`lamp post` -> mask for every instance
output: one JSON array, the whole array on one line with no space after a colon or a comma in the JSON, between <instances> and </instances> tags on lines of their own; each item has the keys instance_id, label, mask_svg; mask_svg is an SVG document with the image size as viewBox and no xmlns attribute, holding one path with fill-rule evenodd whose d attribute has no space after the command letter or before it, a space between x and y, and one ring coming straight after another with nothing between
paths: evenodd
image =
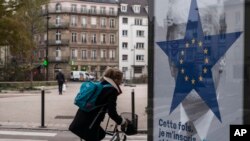
<instances>
[{"instance_id":1,"label":"lamp post","mask_svg":"<svg viewBox=\"0 0 250 141\"><path fill-rule=\"evenodd\" d=\"M133 74L132 78L132 82L134 82L135 74L135 58L136 60L135 55L135 46L132 47L134 48L130 50L133 51L133 65L130 66L133 66L133 73L132 76ZM131 67L131 69L132 69L132 68Z\"/></svg>"},{"instance_id":2,"label":"lamp post","mask_svg":"<svg viewBox=\"0 0 250 141\"><path fill-rule=\"evenodd\" d=\"M135 75L135 58L136 60L135 51L135 45L133 50L134 52L134 56L133 54L134 58L133 63L134 68L133 73L133 81L134 83Z\"/></svg>"},{"instance_id":3,"label":"lamp post","mask_svg":"<svg viewBox=\"0 0 250 141\"><path fill-rule=\"evenodd\" d=\"M46 15L47 23L47 28L46 26L47 30L47 34L46 37L47 35L46 48L46 57L45 57L47 62L46 71L46 81L48 81L49 75L49 68L48 53L49 39L49 18L50 20L48 7L47 5L47 17Z\"/></svg>"}]
</instances>

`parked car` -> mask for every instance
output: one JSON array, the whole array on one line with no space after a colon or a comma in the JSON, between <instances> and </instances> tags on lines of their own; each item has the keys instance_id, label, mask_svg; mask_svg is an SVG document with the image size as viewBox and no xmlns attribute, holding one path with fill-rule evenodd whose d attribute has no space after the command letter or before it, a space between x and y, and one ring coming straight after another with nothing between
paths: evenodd
<instances>
[{"instance_id":1,"label":"parked car","mask_svg":"<svg viewBox=\"0 0 250 141\"><path fill-rule=\"evenodd\" d=\"M71 71L71 74L70 79L74 81L84 81L95 80L95 77L89 74L88 72L84 71Z\"/></svg>"}]
</instances>

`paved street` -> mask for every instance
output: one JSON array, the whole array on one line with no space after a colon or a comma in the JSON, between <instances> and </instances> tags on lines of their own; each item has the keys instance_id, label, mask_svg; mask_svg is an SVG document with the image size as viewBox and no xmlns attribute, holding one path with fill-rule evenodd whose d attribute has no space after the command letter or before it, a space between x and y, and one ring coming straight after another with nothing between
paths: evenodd
<instances>
[{"instance_id":1,"label":"paved street","mask_svg":"<svg viewBox=\"0 0 250 141\"><path fill-rule=\"evenodd\" d=\"M67 85L67 90L62 95L58 95L57 87L51 87L45 88L45 124L46 128L40 128L41 124L41 91L27 91L22 93L18 92L11 92L9 91L0 93L0 130L21 129L28 129L33 131L40 130L45 131L43 130L57 131L57 136L67 135L61 132L67 132L68 127L72 120L75 114L77 107L73 103L74 98L78 91L81 83L75 82L69 82ZM124 112L131 112L131 92L133 88L135 91L135 113L139 115L138 124L138 129L141 131L145 131L147 127L147 116L145 112L145 108L147 105L147 85L137 85L136 87L122 86L123 94L119 96L117 104L119 113ZM109 129L113 127L114 123L110 122ZM73 138L76 137L69 132L66 134L70 134ZM3 134L0 134L0 139L3 139ZM106 124L106 119L103 123L104 127Z\"/></svg>"},{"instance_id":2,"label":"paved street","mask_svg":"<svg viewBox=\"0 0 250 141\"><path fill-rule=\"evenodd\" d=\"M80 141L80 138L79 138L68 131L48 130L39 130L21 129L10 129L8 130L4 129L0 129L0 141ZM127 140L130 141L146 141L147 139L147 135L145 134L136 134L138 135L128 136L127 135ZM107 135L103 141L109 141L111 138L111 136ZM122 133L121 136L123 135Z\"/></svg>"}]
</instances>

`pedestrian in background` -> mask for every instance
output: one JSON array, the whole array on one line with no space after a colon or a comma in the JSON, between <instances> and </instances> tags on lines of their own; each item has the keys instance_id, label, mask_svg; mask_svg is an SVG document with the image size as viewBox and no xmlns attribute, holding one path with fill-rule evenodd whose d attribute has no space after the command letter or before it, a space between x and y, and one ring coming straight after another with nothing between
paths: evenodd
<instances>
[{"instance_id":1,"label":"pedestrian in background","mask_svg":"<svg viewBox=\"0 0 250 141\"><path fill-rule=\"evenodd\" d=\"M56 81L57 79L58 85L59 95L62 95L62 90L64 82L65 84L65 79L64 75L60 69L56 76Z\"/></svg>"},{"instance_id":2,"label":"pedestrian in background","mask_svg":"<svg viewBox=\"0 0 250 141\"><path fill-rule=\"evenodd\" d=\"M104 76L101 80L101 84L106 85L111 83L112 87L104 87L101 92L98 96L96 100L96 105L103 105L89 112L86 112L82 110L78 109L78 110L74 119L70 125L69 130L81 138L86 140L87 141L99 141L103 139L105 137L106 133L102 127L101 128L101 123L105 117L106 111L112 120L113 119L118 125L127 125L127 120L119 115L118 115L116 107L117 103L117 98L122 92L119 86L122 82L123 74L119 69L115 68L109 68L104 72ZM97 120L92 120L95 119Z\"/></svg>"}]
</instances>

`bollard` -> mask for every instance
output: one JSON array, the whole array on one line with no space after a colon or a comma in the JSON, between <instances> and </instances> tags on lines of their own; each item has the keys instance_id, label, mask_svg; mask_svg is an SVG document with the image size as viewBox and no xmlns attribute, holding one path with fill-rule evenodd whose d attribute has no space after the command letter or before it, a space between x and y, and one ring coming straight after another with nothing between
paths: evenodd
<instances>
[{"instance_id":1,"label":"bollard","mask_svg":"<svg viewBox=\"0 0 250 141\"><path fill-rule=\"evenodd\" d=\"M134 93L134 89L132 89L131 96L131 101L132 115L132 121L134 124L135 120L135 100Z\"/></svg>"},{"instance_id":2,"label":"bollard","mask_svg":"<svg viewBox=\"0 0 250 141\"><path fill-rule=\"evenodd\" d=\"M45 103L44 105L45 101L45 95L44 86L42 86L41 91L41 128L45 128L44 122L45 120L44 115L45 117L45 112L44 114L45 108L44 110Z\"/></svg>"}]
</instances>

